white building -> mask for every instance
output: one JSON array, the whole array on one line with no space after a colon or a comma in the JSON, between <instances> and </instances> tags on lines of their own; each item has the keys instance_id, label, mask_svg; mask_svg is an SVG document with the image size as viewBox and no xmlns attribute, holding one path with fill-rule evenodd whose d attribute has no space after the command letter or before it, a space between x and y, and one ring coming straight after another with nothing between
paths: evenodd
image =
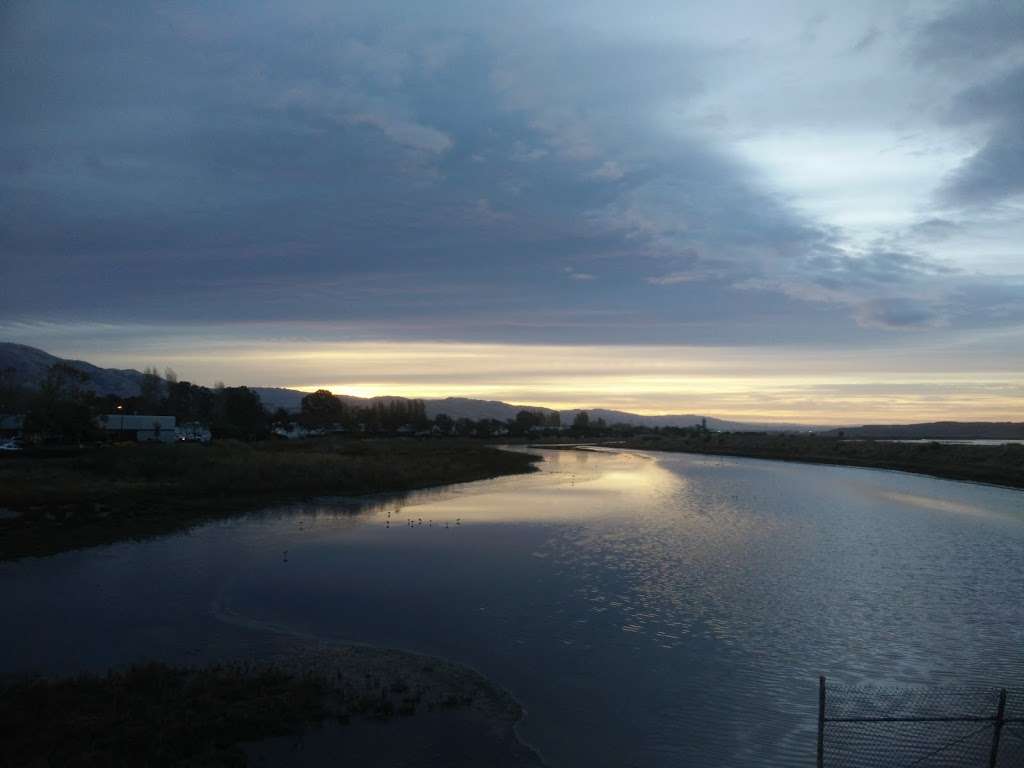
<instances>
[{"instance_id":1,"label":"white building","mask_svg":"<svg viewBox=\"0 0 1024 768\"><path fill-rule=\"evenodd\" d=\"M98 424L113 440L124 440L140 442L152 442L171 443L176 440L176 421L174 416L110 414L98 417Z\"/></svg>"},{"instance_id":2,"label":"white building","mask_svg":"<svg viewBox=\"0 0 1024 768\"><path fill-rule=\"evenodd\" d=\"M324 434L323 430L310 430L294 422L274 427L272 431L276 435L288 439L300 439L312 436Z\"/></svg>"}]
</instances>

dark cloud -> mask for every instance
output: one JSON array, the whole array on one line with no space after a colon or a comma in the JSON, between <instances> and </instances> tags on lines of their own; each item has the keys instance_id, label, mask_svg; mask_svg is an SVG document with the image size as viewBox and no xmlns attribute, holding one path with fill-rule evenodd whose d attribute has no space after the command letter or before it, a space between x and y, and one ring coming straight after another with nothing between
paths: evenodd
<instances>
[{"instance_id":1,"label":"dark cloud","mask_svg":"<svg viewBox=\"0 0 1024 768\"><path fill-rule=\"evenodd\" d=\"M854 256L841 252L820 253L808 259L806 265L811 278L815 283L832 289L861 288L876 285L890 285L911 283L927 277L949 273L951 269L916 255L888 250L873 250L861 255Z\"/></svg>"},{"instance_id":2,"label":"dark cloud","mask_svg":"<svg viewBox=\"0 0 1024 768\"><path fill-rule=\"evenodd\" d=\"M945 239L955 234L963 228L955 221L938 217L934 217L922 221L915 224L910 227L910 235L929 241L936 241Z\"/></svg>"},{"instance_id":3,"label":"dark cloud","mask_svg":"<svg viewBox=\"0 0 1024 768\"><path fill-rule=\"evenodd\" d=\"M949 113L950 120L966 123L985 120L993 120L1000 122L1011 117L1024 118L1024 65L1015 67L967 88L956 95Z\"/></svg>"},{"instance_id":4,"label":"dark cloud","mask_svg":"<svg viewBox=\"0 0 1024 768\"><path fill-rule=\"evenodd\" d=\"M1020 66L966 89L957 96L950 111L950 118L961 123L983 123L993 126L989 138L982 148L964 162L947 180L939 192L940 200L949 205L985 205L1024 192L1024 66Z\"/></svg>"},{"instance_id":5,"label":"dark cloud","mask_svg":"<svg viewBox=\"0 0 1024 768\"><path fill-rule=\"evenodd\" d=\"M300 2L290 6L232 3L12 3L0 25L0 111L9 118L0 127L0 245L5 292L0 319L89 319L112 323L318 322L357 332L417 337L546 340L693 341L693 328L715 316L700 338L720 342L860 335L848 309L943 277L932 259L893 248L855 249L837 231L800 213L715 136L715 123L682 117L686 105L721 88L709 62L722 60L707 43L599 33L539 5L525 9L454 1L425 5ZM1012 194L1022 177L1012 133L993 131L990 146L951 177L945 196L960 205ZM950 121L989 120L1008 127L1014 81L965 92L950 114ZM921 55L954 33L941 19L922 32ZM867 56L889 39L867 22L857 48ZM802 15L807 45L830 29L828 17ZM886 305L870 314L889 328L913 313ZM771 287L755 293L736 289L745 283Z\"/></svg>"},{"instance_id":6,"label":"dark cloud","mask_svg":"<svg viewBox=\"0 0 1024 768\"><path fill-rule=\"evenodd\" d=\"M921 61L928 64L959 65L965 62L973 62L998 56L1008 49L1024 47L1024 6L1016 2L1004 2L1000 0L970 0L952 6L950 12L931 21L921 28L916 41L916 52Z\"/></svg>"},{"instance_id":7,"label":"dark cloud","mask_svg":"<svg viewBox=\"0 0 1024 768\"><path fill-rule=\"evenodd\" d=\"M992 135L983 147L954 172L949 177L939 192L940 200L949 205L986 205L1024 192L1024 126L1015 121L1002 127Z\"/></svg>"},{"instance_id":8,"label":"dark cloud","mask_svg":"<svg viewBox=\"0 0 1024 768\"><path fill-rule=\"evenodd\" d=\"M985 144L949 176L937 193L939 203L949 206L975 206L995 203L1024 191L1024 138L1024 64L1024 5L1017 3L991 2L972 2L956 7L948 14L923 27L918 35L917 52L923 62L934 65L957 67L968 83L953 99L947 118L954 123L988 125L990 132ZM992 61L1012 63L992 65Z\"/></svg>"},{"instance_id":9,"label":"dark cloud","mask_svg":"<svg viewBox=\"0 0 1024 768\"><path fill-rule=\"evenodd\" d=\"M808 237L805 225L744 181L742 168L694 140L658 141L633 116L665 93L684 94L699 86L675 48L620 43L612 48L537 30L528 47L501 44L494 25L483 25L483 36L448 34L440 50L430 29L413 34L385 26L389 12L283 19L259 10L243 15L232 5L84 7L58 3L19 7L3 59L5 70L22 75L4 97L5 112L18 117L0 130L0 142L19 162L0 184L0 202L10 215L0 236L9 278L24 287L1 310L8 315L98 313L164 320L181 312L207 322L253 318L345 320L414 317L450 330L446 314L473 316L480 304L511 314L545 310L565 301L557 274L585 275L589 294L572 299L581 313L593 304L622 306L652 288L642 279L650 261L667 263L697 245L716 251L779 247ZM361 287L379 274L391 274L391 293L366 293ZM432 286L446 286L444 307L419 299ZM655 326L663 300L654 295L647 309Z\"/></svg>"},{"instance_id":10,"label":"dark cloud","mask_svg":"<svg viewBox=\"0 0 1024 768\"><path fill-rule=\"evenodd\" d=\"M868 301L858 306L858 319L864 326L892 329L921 329L933 327L941 322L941 315L929 304L913 298L895 297Z\"/></svg>"}]
</instances>

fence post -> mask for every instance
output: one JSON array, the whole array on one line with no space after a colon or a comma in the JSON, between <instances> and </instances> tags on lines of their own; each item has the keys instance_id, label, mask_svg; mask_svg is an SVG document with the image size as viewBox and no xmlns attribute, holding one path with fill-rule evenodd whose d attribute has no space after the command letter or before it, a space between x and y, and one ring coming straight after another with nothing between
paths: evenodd
<instances>
[{"instance_id":1,"label":"fence post","mask_svg":"<svg viewBox=\"0 0 1024 768\"><path fill-rule=\"evenodd\" d=\"M989 763L989 768L996 768L998 760L998 756L1001 732L1003 726L1007 693L1006 688L1000 690L999 698L996 715L994 723L993 737Z\"/></svg>"},{"instance_id":2,"label":"fence post","mask_svg":"<svg viewBox=\"0 0 1024 768\"><path fill-rule=\"evenodd\" d=\"M817 743L817 757L816 764L817 768L823 768L824 762L824 735L825 715L826 693L826 678L822 674L819 678L818 726Z\"/></svg>"}]
</instances>

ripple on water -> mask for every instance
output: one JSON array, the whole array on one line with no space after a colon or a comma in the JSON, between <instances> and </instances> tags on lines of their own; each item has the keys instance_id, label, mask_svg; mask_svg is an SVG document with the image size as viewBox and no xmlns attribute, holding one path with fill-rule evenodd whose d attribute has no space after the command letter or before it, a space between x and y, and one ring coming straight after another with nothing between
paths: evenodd
<instances>
[{"instance_id":1,"label":"ripple on water","mask_svg":"<svg viewBox=\"0 0 1024 768\"><path fill-rule=\"evenodd\" d=\"M436 654L472 665L513 691L530 712L522 734L557 766L785 766L812 764L818 673L847 684L1012 684L1024 677L1024 493L888 472L679 455L643 456L548 451L546 472L373 501L336 499L275 510L169 537L0 566L6 632L0 638L0 671L66 671L69 657L93 669L153 656L195 663L214 653L251 652L260 632L287 632L310 638L366 642Z\"/></svg>"}]
</instances>

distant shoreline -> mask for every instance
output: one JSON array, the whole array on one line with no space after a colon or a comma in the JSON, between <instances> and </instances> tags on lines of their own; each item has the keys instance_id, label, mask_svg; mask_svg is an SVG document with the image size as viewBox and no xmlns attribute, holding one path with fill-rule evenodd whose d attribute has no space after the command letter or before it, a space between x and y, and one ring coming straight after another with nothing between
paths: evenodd
<instances>
[{"instance_id":1,"label":"distant shoreline","mask_svg":"<svg viewBox=\"0 0 1024 768\"><path fill-rule=\"evenodd\" d=\"M795 435L764 435L741 433L710 433L693 437L648 436L612 441L587 441L588 446L758 459L799 463L897 471L957 481L978 483L1024 491L1024 445L1012 443L998 446L954 444L931 442L918 443L853 440ZM539 449L560 447L537 442L532 444Z\"/></svg>"}]
</instances>

